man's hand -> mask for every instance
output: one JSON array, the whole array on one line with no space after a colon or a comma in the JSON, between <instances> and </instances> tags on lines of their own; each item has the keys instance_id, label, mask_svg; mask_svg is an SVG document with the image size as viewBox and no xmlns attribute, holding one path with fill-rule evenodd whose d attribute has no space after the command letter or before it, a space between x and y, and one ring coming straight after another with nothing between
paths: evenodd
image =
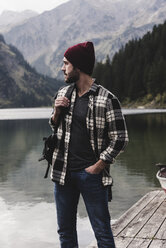
<instances>
[{"instance_id":1,"label":"man's hand","mask_svg":"<svg viewBox=\"0 0 166 248\"><path fill-rule=\"evenodd\" d=\"M99 161L95 163L95 164L90 166L85 169L88 173L93 174L98 174L105 168L106 164L104 161L100 160Z\"/></svg>"},{"instance_id":2,"label":"man's hand","mask_svg":"<svg viewBox=\"0 0 166 248\"><path fill-rule=\"evenodd\" d=\"M53 114L52 119L56 124L57 118L58 120L59 114L60 114L63 107L66 108L69 106L70 102L68 98L64 97L59 97L55 100L54 109L54 116Z\"/></svg>"},{"instance_id":3,"label":"man's hand","mask_svg":"<svg viewBox=\"0 0 166 248\"><path fill-rule=\"evenodd\" d=\"M70 102L68 98L64 97L60 97L55 100L55 105L54 106L56 111L61 111L61 107L68 107Z\"/></svg>"}]
</instances>

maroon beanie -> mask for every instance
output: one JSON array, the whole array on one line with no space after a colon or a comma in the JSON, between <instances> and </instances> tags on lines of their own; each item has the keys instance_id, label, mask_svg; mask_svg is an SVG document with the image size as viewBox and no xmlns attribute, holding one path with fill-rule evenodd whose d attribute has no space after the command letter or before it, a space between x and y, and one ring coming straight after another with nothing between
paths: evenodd
<instances>
[{"instance_id":1,"label":"maroon beanie","mask_svg":"<svg viewBox=\"0 0 166 248\"><path fill-rule=\"evenodd\" d=\"M91 42L83 42L85 43L80 43L78 44L68 48L64 54L64 57L75 67L79 69L83 72L89 75L91 75L92 74L95 61L95 56L93 43Z\"/></svg>"}]
</instances>

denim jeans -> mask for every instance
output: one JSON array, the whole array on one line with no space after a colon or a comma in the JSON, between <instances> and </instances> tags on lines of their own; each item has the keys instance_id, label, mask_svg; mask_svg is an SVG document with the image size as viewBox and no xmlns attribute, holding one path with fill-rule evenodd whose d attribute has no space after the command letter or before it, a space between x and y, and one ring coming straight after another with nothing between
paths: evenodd
<instances>
[{"instance_id":1,"label":"denim jeans","mask_svg":"<svg viewBox=\"0 0 166 248\"><path fill-rule=\"evenodd\" d=\"M66 176L66 182L64 186L55 183L55 199L57 211L58 231L60 240L61 248L78 248L77 232L76 227L77 206L78 204L80 193L81 193L83 198L92 227L94 231L97 242L99 248L115 248L115 246L110 224L110 217L108 207L108 196L107 187L104 187L102 183L102 174L90 174L84 170L80 171L72 172L68 172Z\"/></svg>"}]
</instances>

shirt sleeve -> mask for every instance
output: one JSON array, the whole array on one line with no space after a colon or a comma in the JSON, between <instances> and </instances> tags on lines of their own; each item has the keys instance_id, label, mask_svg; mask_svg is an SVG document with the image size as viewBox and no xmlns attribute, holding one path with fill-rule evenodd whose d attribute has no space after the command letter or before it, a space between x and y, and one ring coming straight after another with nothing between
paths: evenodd
<instances>
[{"instance_id":1,"label":"shirt sleeve","mask_svg":"<svg viewBox=\"0 0 166 248\"><path fill-rule=\"evenodd\" d=\"M122 113L120 104L117 98L115 96L111 98L108 98L106 110L107 133L108 137L108 146L100 155L100 159L109 164L113 163L115 158L117 157L119 153L123 152L129 140L128 138L128 134L126 125L124 117Z\"/></svg>"},{"instance_id":2,"label":"shirt sleeve","mask_svg":"<svg viewBox=\"0 0 166 248\"><path fill-rule=\"evenodd\" d=\"M56 100L56 98L63 96L65 96L66 91L67 87L62 86L56 93L54 97L54 100ZM53 132L57 129L57 124L52 121L52 118L54 114L54 107L51 115L51 116L49 120L49 124Z\"/></svg>"},{"instance_id":3,"label":"shirt sleeve","mask_svg":"<svg viewBox=\"0 0 166 248\"><path fill-rule=\"evenodd\" d=\"M52 118L54 114L54 109L53 107L52 113L49 119L49 124L53 132L54 132L56 128L56 124L52 121ZM57 97L58 95L58 93L57 91L54 97L54 101Z\"/></svg>"}]
</instances>

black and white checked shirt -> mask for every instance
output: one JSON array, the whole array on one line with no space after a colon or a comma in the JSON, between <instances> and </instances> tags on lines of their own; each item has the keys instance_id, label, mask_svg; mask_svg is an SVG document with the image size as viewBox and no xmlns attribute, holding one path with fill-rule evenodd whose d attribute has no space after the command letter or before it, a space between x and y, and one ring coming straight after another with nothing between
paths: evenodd
<instances>
[{"instance_id":1,"label":"black and white checked shirt","mask_svg":"<svg viewBox=\"0 0 166 248\"><path fill-rule=\"evenodd\" d=\"M100 85L99 85L94 82L92 86L89 91L89 99L87 115L86 120L87 129L89 136L90 142L97 159L101 159L108 164L103 171L103 175L102 180L104 186L112 184L112 178L109 172L110 168L110 164L112 164L119 153L123 151L128 142L128 135L125 122L124 117L122 113L120 104L117 98L109 91ZM73 110L76 97L76 88L74 88L71 96L71 100L69 110L65 116L63 125L61 121L57 130L57 143L53 155L52 167L51 172L51 179L56 182L59 182L59 184L64 185L65 181L65 177L67 169L68 153L71 130L72 118ZM63 88L58 91L57 97L65 96L68 89L71 85ZM53 130L55 127L53 123L50 118L50 124Z\"/></svg>"}]
</instances>

